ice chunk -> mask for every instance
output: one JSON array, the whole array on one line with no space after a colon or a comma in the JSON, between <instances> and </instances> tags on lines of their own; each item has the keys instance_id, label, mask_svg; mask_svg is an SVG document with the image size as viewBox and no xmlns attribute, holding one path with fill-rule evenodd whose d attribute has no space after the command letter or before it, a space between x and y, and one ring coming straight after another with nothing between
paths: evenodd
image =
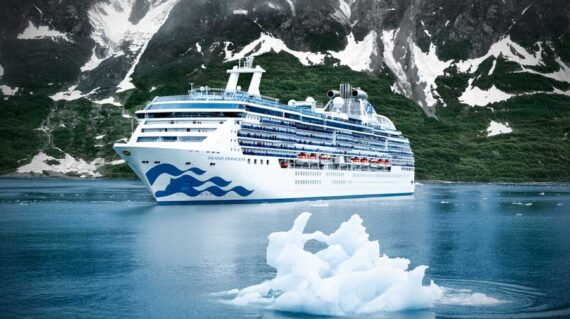
<instances>
[{"instance_id":1,"label":"ice chunk","mask_svg":"<svg viewBox=\"0 0 570 319\"><path fill-rule=\"evenodd\" d=\"M354 215L334 232L328 235L321 232L305 233L305 227L311 215L306 211L297 217L290 231L270 233L266 256L268 265L278 270L274 279L240 290L231 302L236 305L254 305L263 306L269 309L318 315L344 315L367 314L385 311L431 308L437 300L443 297L443 289L432 282L426 286L422 285L427 266L419 266L412 270L408 270L410 260L403 258L392 258L380 254L378 241L370 241L362 220L359 215ZM303 249L308 240L316 240L328 246L314 254Z\"/></svg>"}]
</instances>

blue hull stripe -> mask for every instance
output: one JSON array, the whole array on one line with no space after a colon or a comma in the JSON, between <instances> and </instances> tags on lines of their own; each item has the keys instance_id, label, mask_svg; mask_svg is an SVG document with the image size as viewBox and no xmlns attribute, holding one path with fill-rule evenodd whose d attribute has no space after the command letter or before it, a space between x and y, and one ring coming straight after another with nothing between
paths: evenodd
<instances>
[{"instance_id":1,"label":"blue hull stripe","mask_svg":"<svg viewBox=\"0 0 570 319\"><path fill-rule=\"evenodd\" d=\"M412 192L408 193L381 194L361 195L352 195L336 196L314 197L283 198L273 199L243 199L221 200L199 200L177 201L158 201L157 204L162 206L163 205L204 205L217 204L215 205L224 204L243 204L266 203L288 202L301 201L329 200L336 199L353 199L362 198L383 197L406 196L412 195L415 193Z\"/></svg>"}]
</instances>

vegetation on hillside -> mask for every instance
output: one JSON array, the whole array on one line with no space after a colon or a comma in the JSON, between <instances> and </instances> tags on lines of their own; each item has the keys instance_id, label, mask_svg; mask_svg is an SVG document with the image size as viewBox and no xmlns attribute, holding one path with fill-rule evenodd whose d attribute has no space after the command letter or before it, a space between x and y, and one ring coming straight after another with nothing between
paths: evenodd
<instances>
[{"instance_id":1,"label":"vegetation on hillside","mask_svg":"<svg viewBox=\"0 0 570 319\"><path fill-rule=\"evenodd\" d=\"M427 117L416 103L389 90L394 81L390 73L372 74L355 72L344 66L333 66L334 60L318 66L303 66L292 56L285 54L267 54L256 59L256 64L262 65L268 72L263 77L261 94L278 97L284 104L290 99L300 100L312 95L321 105L327 102L326 90L338 88L338 83L350 83L367 91L378 112L391 118L399 129L410 139L416 158L416 174L418 179L430 179L460 181L570 181L570 143L567 138L570 131L570 98L558 95L540 94L517 97L485 107L472 108L459 103L457 99L467 86L469 76L455 74L451 68L448 76L437 79L438 91L448 104L437 108L436 118ZM227 75L225 71L232 63L209 66L205 69L193 65L181 66L143 73L134 73L137 89L124 93L121 97L125 104L125 110L111 105L98 106L85 100L55 103L46 97L22 96L12 97L0 105L3 116L0 120L0 128L3 136L0 140L0 171L6 173L13 170L40 149L49 146L86 159L103 157L109 160L118 159L112 150L112 143L131 134L131 120L122 117L122 112L132 113L143 106L156 95L184 94L189 88L188 82L194 82L196 86L224 87ZM502 70L511 70L513 66L499 60L496 66L496 80L480 77L480 87L489 86L491 82L501 81L503 89L526 90L528 80ZM487 137L486 129L491 120L510 124L513 133ZM107 166L105 172L107 176L129 176L127 165ZM50 140L46 142L46 135L36 129L47 122L52 129ZM477 71L482 74L492 66L487 60ZM246 90L249 79L242 78L239 84ZM550 83L537 82L542 86ZM565 85L557 81L556 86ZM103 134L101 140L94 139Z\"/></svg>"}]
</instances>

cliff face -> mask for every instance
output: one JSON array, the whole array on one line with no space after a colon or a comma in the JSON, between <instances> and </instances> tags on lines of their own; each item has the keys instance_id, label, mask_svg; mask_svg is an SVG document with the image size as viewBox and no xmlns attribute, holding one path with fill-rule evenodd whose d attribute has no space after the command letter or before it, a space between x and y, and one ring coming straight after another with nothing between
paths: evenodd
<instances>
[{"instance_id":1,"label":"cliff face","mask_svg":"<svg viewBox=\"0 0 570 319\"><path fill-rule=\"evenodd\" d=\"M4 97L0 111L10 119L3 128L12 139L1 142L7 151L1 161L4 170L14 169L27 161L40 149L60 150L88 160L103 159L102 163L113 161L112 138L126 138L130 127L129 111L143 104L155 94L181 93L188 82L206 78L217 84L222 81L207 73L221 70L220 65L249 55L270 56L279 54L298 62L296 69L267 84L266 89L276 88L285 81L303 82L303 70L325 69L358 78L384 79L390 91L378 88L384 97L403 96L418 104L426 116L459 123L466 112L491 112L526 98L540 105L546 99L565 99L570 93L570 3L563 0L542 1L486 0L449 1L441 0L330 0L315 1L285 0L264 1L254 0L229 1L201 0L82 0L18 1L11 0L0 3L0 83ZM31 115L24 117L17 112L22 104L33 105ZM19 135L27 146L20 150L12 145ZM85 145L75 152L62 146L75 144ZM281 65L274 59L268 59L269 67ZM324 85L324 79L316 79L317 89ZM34 142L26 142L24 135L34 136ZM336 85L337 79L329 79L328 85ZM509 119L514 108L506 107ZM19 123L19 131L10 123Z\"/></svg>"}]
</instances>

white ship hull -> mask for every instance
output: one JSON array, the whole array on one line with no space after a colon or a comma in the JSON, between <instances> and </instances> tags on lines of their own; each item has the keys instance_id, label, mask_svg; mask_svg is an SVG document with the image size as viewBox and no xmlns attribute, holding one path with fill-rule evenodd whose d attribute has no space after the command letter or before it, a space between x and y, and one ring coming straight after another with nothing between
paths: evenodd
<instances>
[{"instance_id":1,"label":"white ship hull","mask_svg":"<svg viewBox=\"0 0 570 319\"><path fill-rule=\"evenodd\" d=\"M403 170L395 165L390 171L344 170L281 168L276 157L255 156L255 165L251 156L240 155L235 153L211 152L183 149L123 144L116 144L115 149L144 183L159 204L194 204L247 203L304 200L355 198L382 196L401 196L414 194L414 172Z\"/></svg>"}]
</instances>

